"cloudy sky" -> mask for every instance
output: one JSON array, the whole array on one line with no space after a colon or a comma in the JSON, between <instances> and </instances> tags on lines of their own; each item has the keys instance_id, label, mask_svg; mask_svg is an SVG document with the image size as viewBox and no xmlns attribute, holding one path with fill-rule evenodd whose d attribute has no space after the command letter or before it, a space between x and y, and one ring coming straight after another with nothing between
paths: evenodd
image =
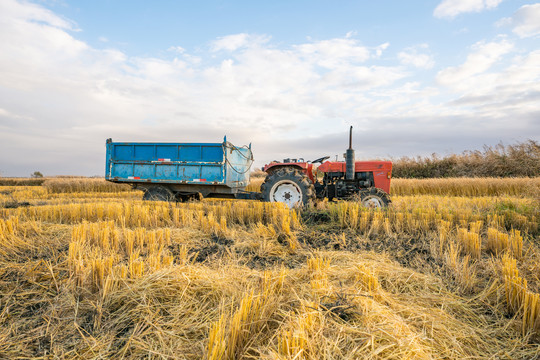
<instances>
[{"instance_id":1,"label":"cloudy sky","mask_svg":"<svg viewBox=\"0 0 540 360\"><path fill-rule=\"evenodd\" d=\"M252 142L257 166L282 157L312 158L343 153L346 148L348 125L354 125L354 146L361 159L452 153L498 143L508 144L529 139L540 140L540 3L515 0L359 1L298 0L248 1L47 0L37 1L0 0L0 176L27 176L35 170L48 175L70 174L103 175L106 138L120 141L221 142L225 134L236 146Z\"/></svg>"}]
</instances>

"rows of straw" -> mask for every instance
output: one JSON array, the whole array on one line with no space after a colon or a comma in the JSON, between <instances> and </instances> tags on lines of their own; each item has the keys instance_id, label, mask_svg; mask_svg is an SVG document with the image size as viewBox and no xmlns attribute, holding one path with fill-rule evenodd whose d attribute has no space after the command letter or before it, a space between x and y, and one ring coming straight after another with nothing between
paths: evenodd
<instances>
[{"instance_id":1,"label":"rows of straw","mask_svg":"<svg viewBox=\"0 0 540 360\"><path fill-rule=\"evenodd\" d=\"M527 286L527 280L520 276L516 263L516 259L509 253L504 255L501 261L505 287L507 305L511 313L518 314L522 319L522 331L524 335L531 333L535 335L540 335L540 294L529 290Z\"/></svg>"},{"instance_id":2,"label":"rows of straw","mask_svg":"<svg viewBox=\"0 0 540 360\"><path fill-rule=\"evenodd\" d=\"M0 358L251 359L444 359L483 358L532 359L540 356L538 323L539 255L537 238L539 217L532 197L395 197L392 208L385 211L363 209L355 202L319 203L315 209L291 210L279 204L243 201L207 201L187 203L145 202L104 192L102 199L93 192L55 194L39 190L17 195L21 201L32 201L43 195L43 204L0 210Z\"/></svg>"},{"instance_id":3,"label":"rows of straw","mask_svg":"<svg viewBox=\"0 0 540 360\"><path fill-rule=\"evenodd\" d=\"M517 209L509 211L505 209L499 211L496 198L489 201L485 198L474 198L468 203L464 198L444 197L437 199L433 196L425 196L421 198L405 197L396 199L392 207L383 211L366 209L360 203L350 202L327 203L320 207L326 208L333 220L344 228L349 228L359 233L368 235L384 233L388 235L406 233L412 234L425 233L437 229L441 221L447 221L454 226L466 227L471 223L481 223L495 228L520 230L535 234L538 234L539 214L532 202L516 199L516 204L523 203L523 207L521 211Z\"/></svg>"}]
</instances>

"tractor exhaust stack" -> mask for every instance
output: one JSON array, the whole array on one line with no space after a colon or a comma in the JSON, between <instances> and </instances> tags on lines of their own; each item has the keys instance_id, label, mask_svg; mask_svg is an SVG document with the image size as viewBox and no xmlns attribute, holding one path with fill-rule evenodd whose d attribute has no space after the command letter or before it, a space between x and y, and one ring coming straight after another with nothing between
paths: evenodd
<instances>
[{"instance_id":1,"label":"tractor exhaust stack","mask_svg":"<svg viewBox=\"0 0 540 360\"><path fill-rule=\"evenodd\" d=\"M355 153L353 148L352 150L352 131L353 127L351 126L350 125L349 142L349 147L346 151L346 180L354 180L355 176Z\"/></svg>"}]
</instances>

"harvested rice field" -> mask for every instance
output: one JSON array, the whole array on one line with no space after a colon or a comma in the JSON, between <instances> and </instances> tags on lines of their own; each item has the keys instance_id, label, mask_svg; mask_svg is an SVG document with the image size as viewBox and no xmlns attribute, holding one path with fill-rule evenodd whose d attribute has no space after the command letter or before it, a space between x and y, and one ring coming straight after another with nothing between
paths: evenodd
<instances>
[{"instance_id":1,"label":"harvested rice field","mask_svg":"<svg viewBox=\"0 0 540 360\"><path fill-rule=\"evenodd\" d=\"M210 200L182 203L142 202L142 193L94 179L63 180L36 186L0 186L0 359L540 359L540 245L539 178L523 179L395 180L391 206L384 210L367 209L352 201L320 202L307 209L290 210L281 204L250 201Z\"/></svg>"}]
</instances>

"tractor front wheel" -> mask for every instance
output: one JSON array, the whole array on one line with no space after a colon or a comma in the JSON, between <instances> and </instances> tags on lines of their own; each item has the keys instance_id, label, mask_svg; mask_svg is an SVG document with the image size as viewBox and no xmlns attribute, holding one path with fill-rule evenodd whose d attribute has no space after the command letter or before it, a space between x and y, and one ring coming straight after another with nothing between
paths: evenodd
<instances>
[{"instance_id":1,"label":"tractor front wheel","mask_svg":"<svg viewBox=\"0 0 540 360\"><path fill-rule=\"evenodd\" d=\"M381 189L372 187L373 188L362 189L359 194L360 197L360 201L364 207L371 208L380 208L387 207L391 201L388 194Z\"/></svg>"},{"instance_id":2,"label":"tractor front wheel","mask_svg":"<svg viewBox=\"0 0 540 360\"><path fill-rule=\"evenodd\" d=\"M261 191L264 201L273 202L281 202L285 204L290 208L306 205L311 201L315 199L315 191L314 186L306 175L299 170L294 168L281 168L267 175L265 181L261 186Z\"/></svg>"}]
</instances>

